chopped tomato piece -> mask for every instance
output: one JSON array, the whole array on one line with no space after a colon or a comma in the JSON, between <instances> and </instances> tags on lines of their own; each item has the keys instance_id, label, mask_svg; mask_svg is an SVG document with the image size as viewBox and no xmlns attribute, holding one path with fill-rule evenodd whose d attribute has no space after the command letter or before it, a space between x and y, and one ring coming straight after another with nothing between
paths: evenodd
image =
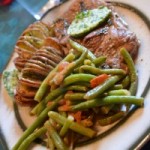
<instances>
[{"instance_id":1,"label":"chopped tomato piece","mask_svg":"<svg viewBox=\"0 0 150 150\"><path fill-rule=\"evenodd\" d=\"M53 101L49 101L47 104L47 106L51 106L54 102Z\"/></svg>"},{"instance_id":2,"label":"chopped tomato piece","mask_svg":"<svg viewBox=\"0 0 150 150\"><path fill-rule=\"evenodd\" d=\"M66 100L64 99L61 100L57 103L60 105L65 105L66 104Z\"/></svg>"},{"instance_id":3,"label":"chopped tomato piece","mask_svg":"<svg viewBox=\"0 0 150 150\"><path fill-rule=\"evenodd\" d=\"M70 105L65 104L65 105L60 106L58 107L58 111L69 111L70 109Z\"/></svg>"},{"instance_id":4,"label":"chopped tomato piece","mask_svg":"<svg viewBox=\"0 0 150 150\"><path fill-rule=\"evenodd\" d=\"M80 111L76 111L78 112L72 113L71 114L79 124L81 122L82 112Z\"/></svg>"},{"instance_id":5,"label":"chopped tomato piece","mask_svg":"<svg viewBox=\"0 0 150 150\"><path fill-rule=\"evenodd\" d=\"M91 87L93 88L101 84L109 78L109 75L105 74L102 74L92 79L90 82Z\"/></svg>"},{"instance_id":6,"label":"chopped tomato piece","mask_svg":"<svg viewBox=\"0 0 150 150\"><path fill-rule=\"evenodd\" d=\"M69 62L63 61L65 62L61 62L58 67L58 71L60 72L66 68L69 64Z\"/></svg>"}]
</instances>

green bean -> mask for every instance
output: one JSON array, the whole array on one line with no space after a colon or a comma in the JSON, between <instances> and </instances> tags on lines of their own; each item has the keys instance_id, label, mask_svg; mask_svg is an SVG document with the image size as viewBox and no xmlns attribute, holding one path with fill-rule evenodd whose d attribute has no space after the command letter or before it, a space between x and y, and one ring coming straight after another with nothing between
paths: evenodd
<instances>
[{"instance_id":1,"label":"green bean","mask_svg":"<svg viewBox=\"0 0 150 150\"><path fill-rule=\"evenodd\" d=\"M44 80L38 90L34 98L34 100L38 101L39 103L41 101L47 91L49 87L49 81L54 77L55 73L58 68L59 65L58 65L51 71L50 72L46 78ZM71 53L69 53L59 64L63 62L64 61L68 61L69 62L73 60L74 60L75 56Z\"/></svg>"},{"instance_id":2,"label":"green bean","mask_svg":"<svg viewBox=\"0 0 150 150\"><path fill-rule=\"evenodd\" d=\"M93 130L89 128L87 128L83 126L82 125L75 122L72 122L69 127L70 129L82 135L84 135L91 138L95 136L96 132ZM48 113L48 115L49 117L54 120L58 123L62 125L64 125L64 123L68 120L66 118L55 112L51 111Z\"/></svg>"},{"instance_id":3,"label":"green bean","mask_svg":"<svg viewBox=\"0 0 150 150\"><path fill-rule=\"evenodd\" d=\"M27 150L27 149L31 143L32 142L37 138L46 132L46 128L45 127L41 127L43 128L38 129L28 136L21 144L18 149L19 150Z\"/></svg>"},{"instance_id":4,"label":"green bean","mask_svg":"<svg viewBox=\"0 0 150 150\"><path fill-rule=\"evenodd\" d=\"M121 48L120 52L124 59L127 65L128 65L130 78L131 82L135 82L137 79L136 69L135 68L134 63L131 56L125 48Z\"/></svg>"},{"instance_id":5,"label":"green bean","mask_svg":"<svg viewBox=\"0 0 150 150\"><path fill-rule=\"evenodd\" d=\"M47 145L50 150L55 150L55 147L54 142L50 136L51 135L47 134L48 139L47 140L48 145L47 143Z\"/></svg>"},{"instance_id":6,"label":"green bean","mask_svg":"<svg viewBox=\"0 0 150 150\"><path fill-rule=\"evenodd\" d=\"M47 102L52 100L59 96L60 95L64 94L67 90L68 89L64 87L60 87L52 91L47 95L45 99L45 103L47 104ZM44 100L43 99L43 101L44 101Z\"/></svg>"},{"instance_id":7,"label":"green bean","mask_svg":"<svg viewBox=\"0 0 150 150\"><path fill-rule=\"evenodd\" d=\"M60 95L61 95L66 92L67 89L62 87L61 87L59 88L58 88L52 91L40 102L32 109L30 113L32 114L30 115L36 115L34 114L39 115L42 111L42 109L43 111L46 106L48 102L48 101L52 101L58 97Z\"/></svg>"},{"instance_id":8,"label":"green bean","mask_svg":"<svg viewBox=\"0 0 150 150\"><path fill-rule=\"evenodd\" d=\"M82 100L78 100L76 101L70 101L70 105L76 105L84 101Z\"/></svg>"},{"instance_id":9,"label":"green bean","mask_svg":"<svg viewBox=\"0 0 150 150\"><path fill-rule=\"evenodd\" d=\"M85 59L84 61L84 65L91 65L92 63L92 61L88 59Z\"/></svg>"},{"instance_id":10,"label":"green bean","mask_svg":"<svg viewBox=\"0 0 150 150\"><path fill-rule=\"evenodd\" d=\"M80 67L78 67L74 69L73 72L74 73L80 73Z\"/></svg>"},{"instance_id":11,"label":"green bean","mask_svg":"<svg viewBox=\"0 0 150 150\"><path fill-rule=\"evenodd\" d=\"M84 98L87 99L92 99L97 97L101 95L102 94L111 87L115 85L114 84L120 80L121 78L121 76L113 76L109 78L104 82L104 83L90 90L85 94Z\"/></svg>"},{"instance_id":12,"label":"green bean","mask_svg":"<svg viewBox=\"0 0 150 150\"><path fill-rule=\"evenodd\" d=\"M65 135L67 132L69 128L69 127L71 124L73 120L73 117L72 116L68 116L68 117L66 121L60 131L60 136L63 136L61 137L65 136Z\"/></svg>"},{"instance_id":13,"label":"green bean","mask_svg":"<svg viewBox=\"0 0 150 150\"><path fill-rule=\"evenodd\" d=\"M105 56L101 56L99 57L94 59L93 62L95 65L95 66L99 67L100 66L106 61L106 57Z\"/></svg>"},{"instance_id":14,"label":"green bean","mask_svg":"<svg viewBox=\"0 0 150 150\"><path fill-rule=\"evenodd\" d=\"M86 86L82 85L69 85L71 86L67 87L67 90L76 91L82 92L86 92L88 89Z\"/></svg>"},{"instance_id":15,"label":"green bean","mask_svg":"<svg viewBox=\"0 0 150 150\"><path fill-rule=\"evenodd\" d=\"M82 81L84 82L78 81L80 82L76 82L76 85L82 85L88 87L86 88L90 88L91 87L90 82L86 82Z\"/></svg>"},{"instance_id":16,"label":"green bean","mask_svg":"<svg viewBox=\"0 0 150 150\"><path fill-rule=\"evenodd\" d=\"M49 122L50 122L52 126L54 126L57 131L59 131L61 129L61 125L56 123L54 120L50 119L49 118ZM61 115L63 114L61 113L60 113Z\"/></svg>"},{"instance_id":17,"label":"green bean","mask_svg":"<svg viewBox=\"0 0 150 150\"><path fill-rule=\"evenodd\" d=\"M131 95L135 95L137 90L138 83L137 79L136 81L132 82L130 86L129 90L131 94Z\"/></svg>"},{"instance_id":18,"label":"green bean","mask_svg":"<svg viewBox=\"0 0 150 150\"><path fill-rule=\"evenodd\" d=\"M117 84L115 85L111 88L109 89L112 90L116 90L123 89L123 85L121 84Z\"/></svg>"},{"instance_id":19,"label":"green bean","mask_svg":"<svg viewBox=\"0 0 150 150\"><path fill-rule=\"evenodd\" d=\"M123 96L129 96L130 94L131 93L127 90L125 89L122 89L118 90L112 90L108 92L109 97L110 96L111 96L115 95L113 96L117 95L115 96L119 95L123 95L121 96L125 95Z\"/></svg>"},{"instance_id":20,"label":"green bean","mask_svg":"<svg viewBox=\"0 0 150 150\"><path fill-rule=\"evenodd\" d=\"M134 63L131 56L125 48L122 48L120 51L125 61L128 66L129 70L129 74L131 83L129 90L131 94L131 95L135 95L137 90L137 81L138 79L136 71L134 64Z\"/></svg>"},{"instance_id":21,"label":"green bean","mask_svg":"<svg viewBox=\"0 0 150 150\"><path fill-rule=\"evenodd\" d=\"M55 77L51 80L50 85L54 85L52 84L56 85L60 85L66 76L67 76L72 73L74 69L84 62L84 58L85 59L87 55L87 51L83 52L79 58L73 62L68 65L64 70L59 73L55 75Z\"/></svg>"},{"instance_id":22,"label":"green bean","mask_svg":"<svg viewBox=\"0 0 150 150\"><path fill-rule=\"evenodd\" d=\"M56 98L58 99L56 100L52 103L52 105L46 107L36 119L32 125L26 129L22 136L21 137L18 141L14 146L12 149L13 150L18 150L19 147L24 140L37 128L42 125L47 117L49 111L54 109L57 105L58 103L61 99L60 98Z\"/></svg>"},{"instance_id":23,"label":"green bean","mask_svg":"<svg viewBox=\"0 0 150 150\"><path fill-rule=\"evenodd\" d=\"M66 86L74 83L81 82L91 82L89 81L95 77L94 75L86 74L73 74L69 76L64 79L64 81L63 85Z\"/></svg>"},{"instance_id":24,"label":"green bean","mask_svg":"<svg viewBox=\"0 0 150 150\"><path fill-rule=\"evenodd\" d=\"M95 65L91 60L87 59L84 61L84 65L92 66L95 67ZM79 67L79 71L83 71L80 69Z\"/></svg>"},{"instance_id":25,"label":"green bean","mask_svg":"<svg viewBox=\"0 0 150 150\"><path fill-rule=\"evenodd\" d=\"M66 100L77 101L84 100L84 98L83 98L85 94L86 93L66 93L64 97Z\"/></svg>"},{"instance_id":26,"label":"green bean","mask_svg":"<svg viewBox=\"0 0 150 150\"><path fill-rule=\"evenodd\" d=\"M99 124L102 126L108 125L114 123L115 122L124 116L125 116L125 112L121 111L122 112L119 112L113 115L99 120Z\"/></svg>"},{"instance_id":27,"label":"green bean","mask_svg":"<svg viewBox=\"0 0 150 150\"><path fill-rule=\"evenodd\" d=\"M96 107L105 105L116 104L133 104L139 106L143 106L144 100L144 99L140 97L130 96L109 96L102 98L98 98L83 102L79 104L72 106L71 109L73 111L79 110L83 110Z\"/></svg>"},{"instance_id":28,"label":"green bean","mask_svg":"<svg viewBox=\"0 0 150 150\"><path fill-rule=\"evenodd\" d=\"M65 112L60 112L58 113L65 117L67 117L67 113Z\"/></svg>"},{"instance_id":29,"label":"green bean","mask_svg":"<svg viewBox=\"0 0 150 150\"><path fill-rule=\"evenodd\" d=\"M50 122L46 122L45 125L47 129L49 135L52 139L53 140L55 145L58 150L68 150L67 146L65 144L62 140L61 138L55 129L51 124Z\"/></svg>"},{"instance_id":30,"label":"green bean","mask_svg":"<svg viewBox=\"0 0 150 150\"><path fill-rule=\"evenodd\" d=\"M96 57L92 52L85 47L81 45L76 42L75 42L70 39L69 41L71 46L76 50L82 53L83 53L83 52L88 50L88 55L87 56L90 60L94 60Z\"/></svg>"},{"instance_id":31,"label":"green bean","mask_svg":"<svg viewBox=\"0 0 150 150\"><path fill-rule=\"evenodd\" d=\"M102 69L90 66L86 65L84 65L80 67L80 69L89 73L96 75L105 74L120 75L125 75L126 73L124 70L120 69Z\"/></svg>"},{"instance_id":32,"label":"green bean","mask_svg":"<svg viewBox=\"0 0 150 150\"><path fill-rule=\"evenodd\" d=\"M121 83L123 87L124 88L128 88L130 84L130 77L128 76L126 76L122 81Z\"/></svg>"}]
</instances>

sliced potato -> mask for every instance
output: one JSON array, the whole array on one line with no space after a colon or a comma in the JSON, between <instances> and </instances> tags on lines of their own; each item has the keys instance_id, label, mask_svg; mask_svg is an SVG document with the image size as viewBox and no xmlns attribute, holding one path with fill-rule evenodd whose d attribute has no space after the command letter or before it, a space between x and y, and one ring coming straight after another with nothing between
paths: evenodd
<instances>
[{"instance_id":1,"label":"sliced potato","mask_svg":"<svg viewBox=\"0 0 150 150\"><path fill-rule=\"evenodd\" d=\"M27 41L32 45L38 49L42 47L44 42L44 40L37 38L39 37L29 36L21 36L20 39L21 40Z\"/></svg>"},{"instance_id":2,"label":"sliced potato","mask_svg":"<svg viewBox=\"0 0 150 150\"><path fill-rule=\"evenodd\" d=\"M17 45L19 47L30 51L33 52L37 51L39 49L36 48L27 41L21 40L20 40L16 43L16 47Z\"/></svg>"}]
</instances>

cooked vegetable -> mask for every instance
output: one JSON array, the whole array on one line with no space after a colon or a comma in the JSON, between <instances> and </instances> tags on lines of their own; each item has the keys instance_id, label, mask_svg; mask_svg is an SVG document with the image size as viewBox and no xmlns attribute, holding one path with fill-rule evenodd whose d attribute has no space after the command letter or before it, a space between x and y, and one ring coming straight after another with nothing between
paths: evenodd
<instances>
[{"instance_id":1,"label":"cooked vegetable","mask_svg":"<svg viewBox=\"0 0 150 150\"><path fill-rule=\"evenodd\" d=\"M122 48L120 51L125 61L128 66L129 70L130 81L131 81L130 89L129 89L131 93L131 95L135 95L136 94L137 86L137 81L138 79L136 71L133 60L132 59L132 58L128 52L125 48Z\"/></svg>"},{"instance_id":2,"label":"cooked vegetable","mask_svg":"<svg viewBox=\"0 0 150 150\"><path fill-rule=\"evenodd\" d=\"M120 69L102 69L91 66L85 65L84 65L80 67L80 69L87 72L95 75L104 74L121 75L125 75L126 74L124 70Z\"/></svg>"},{"instance_id":3,"label":"cooked vegetable","mask_svg":"<svg viewBox=\"0 0 150 150\"><path fill-rule=\"evenodd\" d=\"M65 86L75 83L80 82L91 82L89 81L95 77L96 76L89 74L83 74L79 73L81 74L74 74L67 77L65 79L63 83L64 87Z\"/></svg>"},{"instance_id":4,"label":"cooked vegetable","mask_svg":"<svg viewBox=\"0 0 150 150\"><path fill-rule=\"evenodd\" d=\"M55 85L60 85L64 79L67 75L71 74L75 67L77 67L84 62L84 58L85 59L87 55L87 51L83 52L79 59L78 59L73 62L69 64L68 65L67 67L62 70L62 71L55 75L53 79L51 80L50 84L52 87L53 83Z\"/></svg>"},{"instance_id":5,"label":"cooked vegetable","mask_svg":"<svg viewBox=\"0 0 150 150\"><path fill-rule=\"evenodd\" d=\"M73 48L81 53L85 52L83 51L88 51L87 58L90 58L88 59L92 60L96 59L96 56L89 50L85 47L70 39L69 42L71 44L72 48Z\"/></svg>"},{"instance_id":6,"label":"cooked vegetable","mask_svg":"<svg viewBox=\"0 0 150 150\"><path fill-rule=\"evenodd\" d=\"M86 92L87 91L87 87L83 85L69 85L71 86L67 87L67 90L76 91L82 92Z\"/></svg>"},{"instance_id":7,"label":"cooked vegetable","mask_svg":"<svg viewBox=\"0 0 150 150\"><path fill-rule=\"evenodd\" d=\"M41 101L42 97L43 98L49 87L49 82L53 77L55 75L56 69L57 71L59 64L54 70L50 72L46 78L44 80L38 90L36 94L34 99L37 101ZM69 62L73 60L74 58L74 56L71 52L70 54L66 56L63 60L64 61L69 61Z\"/></svg>"},{"instance_id":8,"label":"cooked vegetable","mask_svg":"<svg viewBox=\"0 0 150 150\"><path fill-rule=\"evenodd\" d=\"M125 115L125 112L121 111L122 112L119 112L113 115L106 118L101 119L99 120L99 124L102 126L108 125L116 121L121 118Z\"/></svg>"},{"instance_id":9,"label":"cooked vegetable","mask_svg":"<svg viewBox=\"0 0 150 150\"><path fill-rule=\"evenodd\" d=\"M93 62L97 67L101 66L106 60L106 57L105 56L101 56L99 57L94 59Z\"/></svg>"},{"instance_id":10,"label":"cooked vegetable","mask_svg":"<svg viewBox=\"0 0 150 150\"><path fill-rule=\"evenodd\" d=\"M17 150L27 150L27 149L32 142L37 138L44 134L44 132L45 134L47 129L44 127L41 128L35 131L31 134L24 140L22 142L20 146Z\"/></svg>"},{"instance_id":11,"label":"cooked vegetable","mask_svg":"<svg viewBox=\"0 0 150 150\"><path fill-rule=\"evenodd\" d=\"M90 90L85 94L84 98L87 99L92 99L97 97L113 86L113 85L121 79L121 76L113 76L109 78L108 77L108 81L107 79L103 84L99 85L96 87Z\"/></svg>"},{"instance_id":12,"label":"cooked vegetable","mask_svg":"<svg viewBox=\"0 0 150 150\"><path fill-rule=\"evenodd\" d=\"M50 122L46 122L45 126L46 126L49 136L51 137L54 142L55 145L58 150L68 150L67 146L65 144L62 140L61 138L55 129L51 124Z\"/></svg>"},{"instance_id":13,"label":"cooked vegetable","mask_svg":"<svg viewBox=\"0 0 150 150\"><path fill-rule=\"evenodd\" d=\"M127 90L125 89L122 89L118 90L112 90L108 92L109 97L110 96L117 95L125 95L129 96L130 94L131 93Z\"/></svg>"},{"instance_id":14,"label":"cooked vegetable","mask_svg":"<svg viewBox=\"0 0 150 150\"><path fill-rule=\"evenodd\" d=\"M18 150L18 149L23 141L33 132L35 131L35 129L42 125L47 117L49 111L54 109L58 104L58 103L61 99L61 96L59 97L49 106L45 108L42 112L37 118L32 125L28 128L26 130L18 141L12 149L13 150Z\"/></svg>"},{"instance_id":15,"label":"cooked vegetable","mask_svg":"<svg viewBox=\"0 0 150 150\"><path fill-rule=\"evenodd\" d=\"M93 137L96 133L95 131L89 128L85 128L85 127L75 122L72 122L69 127L69 128L78 133L89 137ZM66 123L66 118L55 112L51 111L48 113L48 114L50 118L51 118L57 122L62 125L64 125L65 121Z\"/></svg>"},{"instance_id":16,"label":"cooked vegetable","mask_svg":"<svg viewBox=\"0 0 150 150\"><path fill-rule=\"evenodd\" d=\"M86 93L66 93L64 97L66 100L77 101L85 99L83 98L85 94Z\"/></svg>"},{"instance_id":17,"label":"cooked vegetable","mask_svg":"<svg viewBox=\"0 0 150 150\"><path fill-rule=\"evenodd\" d=\"M42 134L46 135L49 147L60 149L68 149L77 143L81 141L81 139L76 137L80 136L86 139L93 138L97 135L96 129L98 124L104 126L115 122L122 118L128 112L128 108L130 105L143 106L144 100L142 97L133 96L131 89L136 82L135 71L130 71L130 69L134 70L135 69L132 65L132 60L129 60L128 65L131 66L129 70L130 74L121 69L104 69L100 66L104 62L105 57L102 57L102 63L98 59L96 60L95 56L85 48L81 46L77 43L73 43L82 49L76 56L73 51L67 55L65 59L54 68L49 74L43 82L36 95L39 102L33 109L31 112L32 115L37 115L37 118L33 124L25 131L20 139L13 148L13 150L22 149L26 148L33 140ZM126 60L126 54L127 54L125 50L121 50ZM70 137L71 132L75 136L71 139ZM124 113L122 109L122 105L125 109L126 108ZM47 120L49 116L49 120Z\"/></svg>"},{"instance_id":18,"label":"cooked vegetable","mask_svg":"<svg viewBox=\"0 0 150 150\"><path fill-rule=\"evenodd\" d=\"M98 98L90 100L83 102L82 102L79 104L72 106L73 107L69 109L76 111L77 110L83 110L96 107L104 105L115 104L134 104L138 106L143 106L143 98L138 98L134 96L109 96L102 98Z\"/></svg>"},{"instance_id":19,"label":"cooked vegetable","mask_svg":"<svg viewBox=\"0 0 150 150\"><path fill-rule=\"evenodd\" d=\"M122 84L123 88L128 88L130 84L130 77L128 75L122 80Z\"/></svg>"},{"instance_id":20,"label":"cooked vegetable","mask_svg":"<svg viewBox=\"0 0 150 150\"><path fill-rule=\"evenodd\" d=\"M49 101L53 101L54 100L59 96L63 94L66 90L65 88L58 88L52 91L40 102L32 109L31 114L34 115L32 114L36 115L34 114L38 115L44 110L48 102Z\"/></svg>"},{"instance_id":21,"label":"cooked vegetable","mask_svg":"<svg viewBox=\"0 0 150 150\"><path fill-rule=\"evenodd\" d=\"M73 117L69 116L68 117L65 123L61 129L60 132L60 136L63 136L61 137L65 136L66 132L67 133L69 128L71 124L74 119Z\"/></svg>"},{"instance_id":22,"label":"cooked vegetable","mask_svg":"<svg viewBox=\"0 0 150 150\"><path fill-rule=\"evenodd\" d=\"M132 59L130 55L126 49L124 48L123 47L120 51L123 57L123 58L127 64L128 66L128 68L130 72L129 73L131 82L135 82L137 79L137 75L133 60Z\"/></svg>"},{"instance_id":23,"label":"cooked vegetable","mask_svg":"<svg viewBox=\"0 0 150 150\"><path fill-rule=\"evenodd\" d=\"M123 85L121 84L117 84L115 85L111 88L109 89L112 90L116 90L123 89Z\"/></svg>"},{"instance_id":24,"label":"cooked vegetable","mask_svg":"<svg viewBox=\"0 0 150 150\"><path fill-rule=\"evenodd\" d=\"M93 88L101 84L109 78L110 77L106 74L102 74L94 78L90 81L91 87Z\"/></svg>"}]
</instances>

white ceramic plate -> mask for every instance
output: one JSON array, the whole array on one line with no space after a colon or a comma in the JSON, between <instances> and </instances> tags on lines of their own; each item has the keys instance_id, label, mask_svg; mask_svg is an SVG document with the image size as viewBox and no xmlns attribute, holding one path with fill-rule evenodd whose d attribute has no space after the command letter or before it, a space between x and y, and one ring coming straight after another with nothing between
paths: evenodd
<instances>
[{"instance_id":1,"label":"white ceramic plate","mask_svg":"<svg viewBox=\"0 0 150 150\"><path fill-rule=\"evenodd\" d=\"M139 96L145 96L144 108L137 109L133 108L131 113L118 124L114 127L107 131L111 127L103 128L102 131L102 135L99 140L91 144L77 148L83 150L92 150L90 149L99 150L116 150L139 149L142 144L147 140L150 132L150 116L149 118L150 110L150 92L149 88L150 84L150 73L149 60L150 54L149 47L150 35L150 8L149 10L150 1L146 0L140 1L142 0L125 0L127 1L120 0L116 1L110 0L114 5L116 10L126 21L129 25L130 30L136 32L137 36L141 42L141 46L140 46L138 58L136 62L136 67L138 71L139 79L139 84L137 94ZM1 83L0 90L1 91L0 96L0 124L2 132L5 138L9 150L14 145L22 134L24 127L20 121L18 122L16 118L16 114L20 114L22 119L25 126L29 126L33 122L35 118L29 116L28 112L30 111L30 108L24 107L17 107L10 98ZM62 13L66 11L69 6L74 0L71 0L52 10L45 15L42 20L45 22L50 22L54 20L59 17ZM7 70L14 68L13 61L15 53L8 64ZM38 150L47 149L40 145L36 145L33 149Z\"/></svg>"}]
</instances>

